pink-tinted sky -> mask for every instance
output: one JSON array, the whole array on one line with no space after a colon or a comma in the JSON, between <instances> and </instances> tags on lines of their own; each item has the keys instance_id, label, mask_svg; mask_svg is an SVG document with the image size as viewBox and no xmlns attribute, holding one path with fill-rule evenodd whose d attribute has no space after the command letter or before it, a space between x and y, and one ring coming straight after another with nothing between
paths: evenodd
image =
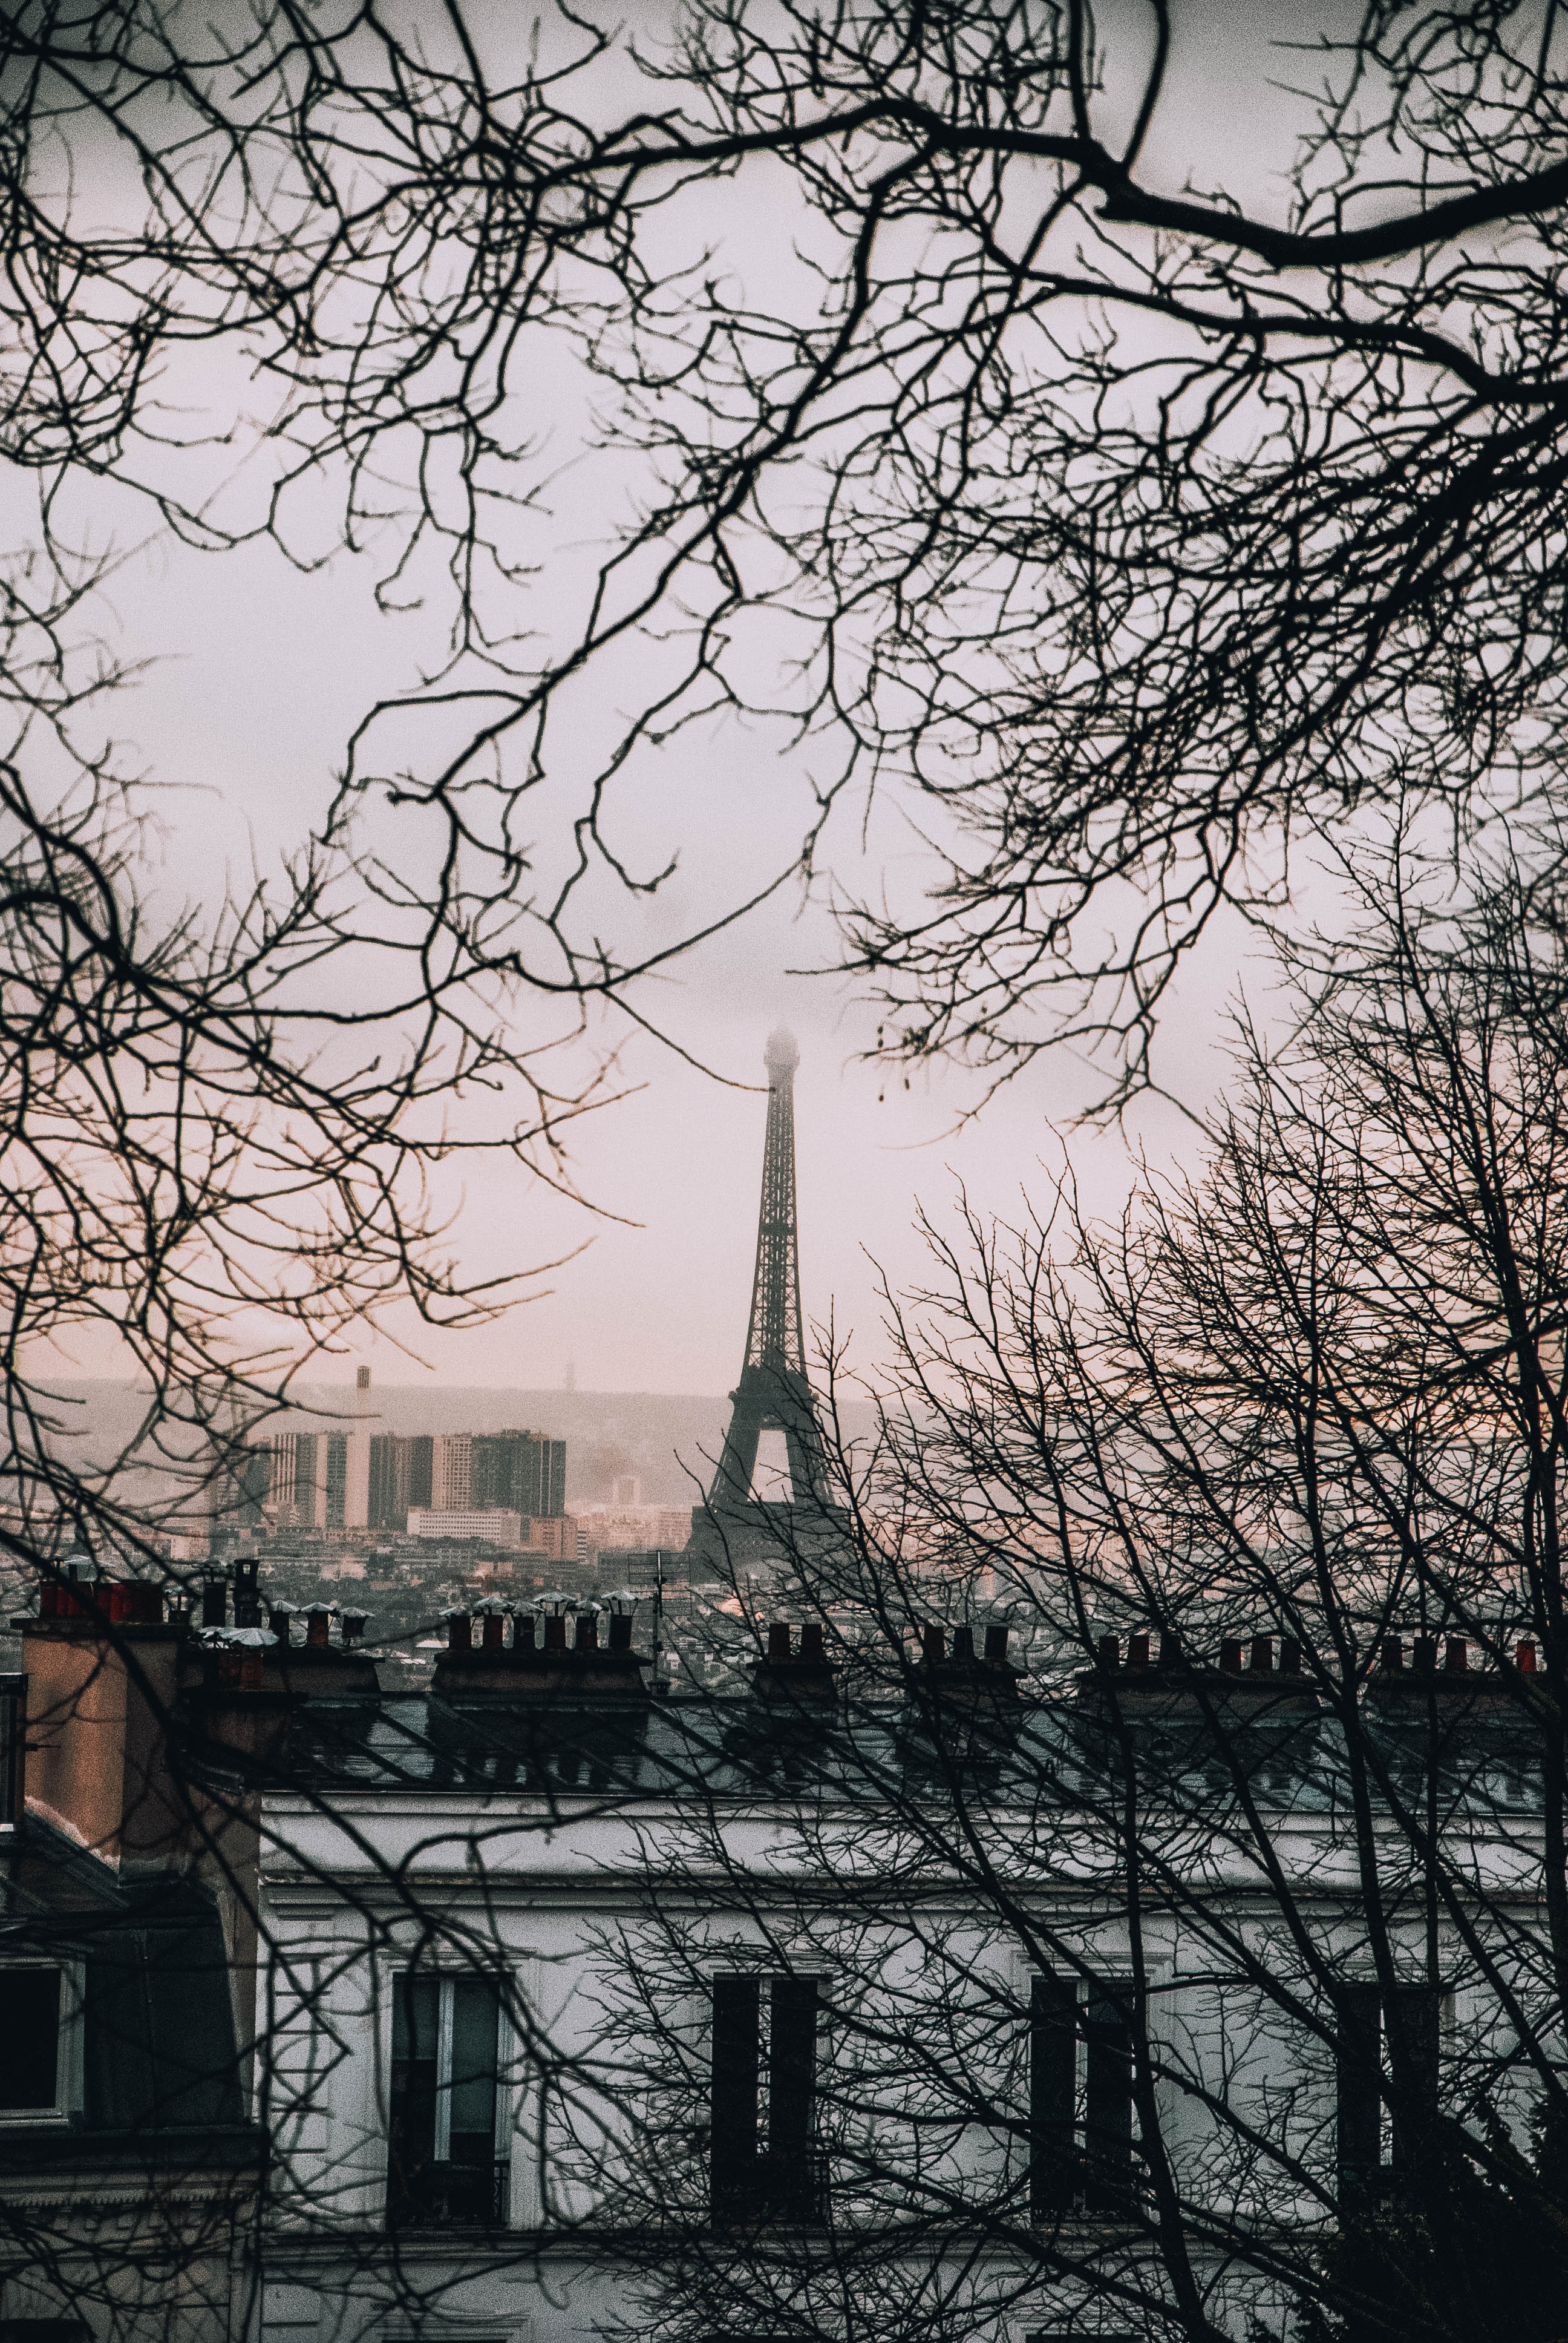
<instances>
[{"instance_id":1,"label":"pink-tinted sky","mask_svg":"<svg viewBox=\"0 0 1568 2343\"><path fill-rule=\"evenodd\" d=\"M765 1101L760 1091L723 1087L633 1033L619 1061L632 1094L576 1128L573 1168L583 1192L613 1218L597 1220L513 1172L477 1171L446 1198L464 1265L477 1275L517 1271L587 1243L537 1298L499 1323L461 1335L407 1334L423 1364L387 1343L365 1345L378 1378L549 1387L573 1369L581 1388L723 1391L739 1367L749 1290ZM169 893L213 897L254 852L262 867L321 818L348 729L379 692L402 688L439 649L437 610L388 618L374 607L375 559L342 555L308 573L265 545L216 557L154 540L118 574L109 622L124 648L157 661L119 719L143 765L169 792L163 860ZM873 1261L901 1284L920 1275L916 1207L942 1217L961 1182L982 1208L1006 1214L1059 1163L1083 1082L1070 1063L1045 1061L961 1131L952 1127L973 1089L959 1077L891 1078L859 1061L871 1021L839 980L787 973L833 960L833 936L822 905L781 899L676 967L643 1001L687 1050L736 1081L760 1083L762 1039L780 1021L797 1031L800 1216L807 1313L855 1331L857 1355L870 1367L879 1350ZM780 752L778 741L734 728L689 735L640 766L623 834L652 863L678 845L682 871L641 916L644 938L676 934L786 860L827 752ZM1193 151L1151 160L1174 177L1221 176L1227 155L1255 179L1268 138L1238 142L1239 105L1278 129L1252 10L1191 10ZM1177 1092L1201 1104L1223 1074L1214 1046L1247 940L1231 924L1189 969L1162 1038L1161 1072ZM889 805L863 843L851 809L829 840L829 860L859 884L910 868L917 848ZM564 581L623 488L588 466L567 475L553 516ZM1125 1133L1070 1143L1090 1202L1117 1210L1131 1176ZM1158 1161L1192 1152L1191 1126L1156 1103L1139 1111L1131 1135ZM148 528L146 511L101 500L83 507L83 527L126 541ZM545 397L547 428L562 436L573 390L563 379ZM193 374L182 392L219 407L236 391ZM595 688L635 695L638 676L629 669ZM548 563L535 595L553 590Z\"/></svg>"}]
</instances>

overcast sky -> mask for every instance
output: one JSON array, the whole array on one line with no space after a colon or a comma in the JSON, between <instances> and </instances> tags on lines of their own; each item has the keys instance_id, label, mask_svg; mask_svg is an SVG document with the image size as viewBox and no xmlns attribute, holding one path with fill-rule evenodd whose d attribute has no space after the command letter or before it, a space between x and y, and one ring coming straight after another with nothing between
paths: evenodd
<instances>
[{"instance_id":1,"label":"overcast sky","mask_svg":"<svg viewBox=\"0 0 1568 2343\"><path fill-rule=\"evenodd\" d=\"M712 1082L651 1042L632 1038L620 1062L634 1094L578 1129L574 1167L584 1192L612 1218L597 1222L512 1173L470 1179L455 1229L464 1264L477 1274L519 1269L587 1243L541 1295L498 1326L419 1342L424 1365L385 1343L362 1349L382 1380L555 1386L574 1368L579 1388L705 1393L728 1389L740 1365L754 1237L766 1097ZM431 613L389 619L375 609L373 560L343 555L307 576L267 546L212 557L155 539L118 573L110 622L121 649L156 662L118 719L146 769L168 790L164 860L170 889L210 897L254 850L263 864L320 819L348 729L379 691L402 688L439 647ZM980 1207L1007 1215L1061 1158L1081 1090L1071 1066L1049 1061L990 1105L978 1124L952 1129L972 1090L958 1078L890 1079L858 1061L869 1022L839 980L787 972L832 961L833 938L823 910L781 900L682 962L650 1001L685 1048L735 1081L760 1084L763 1038L780 1021L793 1027L802 1049L797 1096L804 1299L809 1317L855 1330L857 1355L870 1367L878 1351L873 1262L900 1284L920 1277L917 1205L941 1219L962 1182ZM816 768L758 734L719 730L682 739L639 783L648 802L648 845L679 842L683 872L648 913L648 934L700 923L738 877L786 860ZM1215 1044L1249 945L1231 925L1190 966L1161 1041L1161 1071L1174 1090L1201 1105L1223 1072ZM1256 54L1227 60L1226 42L1246 37L1252 12L1208 11L1205 72L1211 101L1231 75L1266 113ZM1126 1134L1070 1144L1091 1203L1116 1211L1129 1182ZM559 489L554 520L563 563L603 524L605 489L588 467ZM1158 1162L1191 1154L1191 1126L1157 1103L1139 1111L1131 1135ZM96 537L146 534L146 513L97 504L89 517ZM914 851L890 809L870 840L870 865ZM829 861L867 878L852 820L830 838ZM1231 102L1197 128L1201 141L1222 120L1229 151L1237 153ZM548 428L563 432L572 386L555 385ZM1201 146L1187 168L1206 176Z\"/></svg>"}]
</instances>

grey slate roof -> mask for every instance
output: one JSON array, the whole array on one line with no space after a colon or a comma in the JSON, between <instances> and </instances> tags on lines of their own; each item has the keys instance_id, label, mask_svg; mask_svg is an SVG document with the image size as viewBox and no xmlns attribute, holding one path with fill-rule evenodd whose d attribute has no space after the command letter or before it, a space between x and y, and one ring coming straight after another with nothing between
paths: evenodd
<instances>
[{"instance_id":1,"label":"grey slate roof","mask_svg":"<svg viewBox=\"0 0 1568 2343\"><path fill-rule=\"evenodd\" d=\"M1332 1814L1347 1795L1346 1747L1338 1720L1310 1698L1239 1705L1111 1706L1090 1694L938 1707L894 1699L784 1702L699 1694L589 1701L484 1694L465 1699L434 1692L376 1701L315 1700L297 1712L272 1781L328 1797L335 1792L443 1793L468 1798L503 1794L615 1804L623 1799L873 1800L882 1792L929 1798L956 1793L999 1805L1101 1805L1136 1767L1150 1799L1211 1814L1243 1782L1259 1805L1278 1813ZM1435 1766L1445 1801L1530 1814L1539 1806L1539 1773L1529 1716L1483 1682L1465 1699L1363 1701L1361 1741L1390 1797L1413 1794Z\"/></svg>"}]
</instances>

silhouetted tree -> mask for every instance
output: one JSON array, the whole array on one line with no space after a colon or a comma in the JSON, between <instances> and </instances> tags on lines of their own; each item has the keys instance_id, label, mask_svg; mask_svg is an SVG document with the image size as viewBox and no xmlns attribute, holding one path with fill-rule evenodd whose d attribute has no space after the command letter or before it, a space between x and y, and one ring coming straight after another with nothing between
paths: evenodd
<instances>
[{"instance_id":1,"label":"silhouetted tree","mask_svg":"<svg viewBox=\"0 0 1568 2343\"><path fill-rule=\"evenodd\" d=\"M875 1457L839 1447L852 1530L833 1564L802 1543L791 1596L752 1592L757 1612L803 1602L842 1678L834 1702L796 1661L776 1667L722 1752L770 1783L770 1831L758 1835L731 1795L691 1802L658 1845L658 1910L606 1938L604 1972L640 1981L649 2117L628 2193L647 2220L682 2175L688 2224L671 2285L650 2287L650 2332L958 2338L1000 2331L1443 2338L1559 2336L1564 2258L1563 1673L1561 1521L1565 1413L1564 956L1561 895L1505 875L1458 914L1434 907L1402 869L1331 978L1302 972L1299 1029L1276 1050L1242 1029L1232 1102L1191 1181L1145 1180L1118 1229L1090 1224L1064 1190L1047 1217L1009 1232L970 1214L957 1243L933 1230L930 1288L892 1303L895 1366ZM816 2112L798 2143L798 2203L780 2194L766 2011L773 1978L816 1997ZM734 1973L763 2062L740 2077L752 2194L721 2122L719 1972ZM1024 1698L980 1637L1008 1618Z\"/></svg>"},{"instance_id":2,"label":"silhouetted tree","mask_svg":"<svg viewBox=\"0 0 1568 2343\"><path fill-rule=\"evenodd\" d=\"M828 800L855 774L901 779L936 859L926 892L844 900L847 952L887 1011L879 1046L896 1059L954 1051L1000 1079L1062 1032L1102 1050L1112 1096L1137 1081L1171 972L1221 904L1268 920L1289 893L1292 852L1400 792L1452 820L1458 846L1500 806L1549 809L1561 758L1562 256L1568 36L1552 0L1310 15L1254 55L1211 15L1155 1L1104 15L1081 1L673 1L629 27L558 7L528 31L452 4L408 21L377 10L260 5L230 21L155 1L114 9L41 2L7 18L1 85L12 239L7 454L55 494L73 474L136 487L196 544L318 542L328 491L346 543L378 542L389 600L447 594L451 661L359 732L341 804L387 777L398 802L437 810L447 850L411 890L458 967L524 964L539 983L604 983L625 970L585 908L606 879L656 880L628 863L615 785L653 745L718 710L755 710L813 749L824 775L801 845L809 857ZM210 443L240 417L221 389L170 450L166 373L232 347L271 400L266 489L215 494ZM538 876L520 826L543 780L568 789L578 851L558 889ZM548 512L571 497L570 544L585 538L571 457L590 449L602 558L567 557ZM437 728L417 752L400 719L419 706ZM590 679L608 666L620 722Z\"/></svg>"}]
</instances>

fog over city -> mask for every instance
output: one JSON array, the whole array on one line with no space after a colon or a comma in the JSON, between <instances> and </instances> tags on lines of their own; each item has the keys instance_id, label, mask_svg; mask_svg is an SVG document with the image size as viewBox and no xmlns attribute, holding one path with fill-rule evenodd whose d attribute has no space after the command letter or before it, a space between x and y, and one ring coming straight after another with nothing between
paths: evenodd
<instances>
[{"instance_id":1,"label":"fog over city","mask_svg":"<svg viewBox=\"0 0 1568 2343\"><path fill-rule=\"evenodd\" d=\"M1568 2343L1568 9L1548 0L12 0L0 34L0 2343Z\"/></svg>"}]
</instances>

